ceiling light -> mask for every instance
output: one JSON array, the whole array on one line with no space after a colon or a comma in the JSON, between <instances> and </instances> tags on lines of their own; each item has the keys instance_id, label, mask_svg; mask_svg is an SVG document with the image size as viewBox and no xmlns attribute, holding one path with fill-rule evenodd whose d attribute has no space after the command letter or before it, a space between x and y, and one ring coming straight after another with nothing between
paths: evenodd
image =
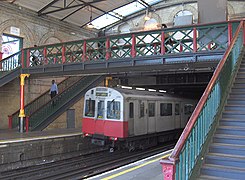
<instances>
[{"instance_id":1,"label":"ceiling light","mask_svg":"<svg viewBox=\"0 0 245 180\"><path fill-rule=\"evenodd\" d=\"M147 21L151 19L149 15L148 8L146 11L146 16L145 14L144 20Z\"/></svg>"}]
</instances>

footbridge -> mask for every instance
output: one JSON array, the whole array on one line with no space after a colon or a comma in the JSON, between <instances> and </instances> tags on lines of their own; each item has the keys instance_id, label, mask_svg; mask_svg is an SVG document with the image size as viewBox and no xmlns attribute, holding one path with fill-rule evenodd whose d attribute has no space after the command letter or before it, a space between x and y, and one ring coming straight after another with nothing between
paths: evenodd
<instances>
[{"instance_id":1,"label":"footbridge","mask_svg":"<svg viewBox=\"0 0 245 180\"><path fill-rule=\"evenodd\" d=\"M215 68L231 41L234 33L239 23L238 21L224 22L211 24L195 25L154 30L115 35L62 43L26 48L15 54L1 61L0 64L1 75L0 82L1 86L20 74L21 73L27 73L33 76L55 76L81 74L85 75L90 74L165 74L184 72L212 72ZM32 56L38 56L39 65L34 65L32 61Z\"/></svg>"}]
</instances>

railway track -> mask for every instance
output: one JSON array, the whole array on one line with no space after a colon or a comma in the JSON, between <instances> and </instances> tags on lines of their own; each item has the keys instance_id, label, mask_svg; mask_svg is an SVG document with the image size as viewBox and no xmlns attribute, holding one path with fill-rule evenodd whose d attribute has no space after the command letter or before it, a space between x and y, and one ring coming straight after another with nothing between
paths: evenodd
<instances>
[{"instance_id":1,"label":"railway track","mask_svg":"<svg viewBox=\"0 0 245 180\"><path fill-rule=\"evenodd\" d=\"M61 180L68 179L82 179L90 177L101 173L136 161L153 155L173 148L175 143L169 143L169 144L162 146L149 149L142 151L129 152L127 151L116 151L112 153L108 151L104 152L100 152L88 155L83 155L72 158L67 159L44 164L30 167L26 168L22 168L15 170L1 172L0 179L23 179L27 180L29 179L33 180L50 179L54 180L63 179Z\"/></svg>"}]
</instances>

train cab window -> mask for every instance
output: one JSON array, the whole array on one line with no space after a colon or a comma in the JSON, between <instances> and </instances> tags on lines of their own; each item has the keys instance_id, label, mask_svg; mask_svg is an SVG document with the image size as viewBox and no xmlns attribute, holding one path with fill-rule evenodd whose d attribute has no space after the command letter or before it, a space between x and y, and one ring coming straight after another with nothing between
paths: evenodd
<instances>
[{"instance_id":1,"label":"train cab window","mask_svg":"<svg viewBox=\"0 0 245 180\"><path fill-rule=\"evenodd\" d=\"M140 100L140 115L139 113L140 117L139 115L140 118L144 117L144 102L141 102Z\"/></svg>"},{"instance_id":2,"label":"train cab window","mask_svg":"<svg viewBox=\"0 0 245 180\"><path fill-rule=\"evenodd\" d=\"M149 103L148 106L149 113L149 117L154 117L155 115L155 103Z\"/></svg>"},{"instance_id":3,"label":"train cab window","mask_svg":"<svg viewBox=\"0 0 245 180\"><path fill-rule=\"evenodd\" d=\"M160 116L172 116L172 104L170 103L160 103Z\"/></svg>"},{"instance_id":4,"label":"train cab window","mask_svg":"<svg viewBox=\"0 0 245 180\"><path fill-rule=\"evenodd\" d=\"M88 99L90 100L86 100L85 109L85 116L90 117L94 117L95 113L95 100Z\"/></svg>"},{"instance_id":5,"label":"train cab window","mask_svg":"<svg viewBox=\"0 0 245 180\"><path fill-rule=\"evenodd\" d=\"M104 105L105 104L103 100L99 101L98 102L98 113L97 118L104 118L104 108L105 110Z\"/></svg>"},{"instance_id":6,"label":"train cab window","mask_svg":"<svg viewBox=\"0 0 245 180\"><path fill-rule=\"evenodd\" d=\"M129 118L134 118L134 106L133 102L130 102L129 105Z\"/></svg>"},{"instance_id":7,"label":"train cab window","mask_svg":"<svg viewBox=\"0 0 245 180\"><path fill-rule=\"evenodd\" d=\"M180 115L180 105L179 104L175 104L175 115Z\"/></svg>"},{"instance_id":8,"label":"train cab window","mask_svg":"<svg viewBox=\"0 0 245 180\"><path fill-rule=\"evenodd\" d=\"M113 101L107 101L107 118L110 119L120 119L120 103L121 102L117 101L111 100Z\"/></svg>"},{"instance_id":9,"label":"train cab window","mask_svg":"<svg viewBox=\"0 0 245 180\"><path fill-rule=\"evenodd\" d=\"M185 104L184 107L184 114L187 115L193 114L192 113L194 109L194 106L191 104Z\"/></svg>"}]
</instances>

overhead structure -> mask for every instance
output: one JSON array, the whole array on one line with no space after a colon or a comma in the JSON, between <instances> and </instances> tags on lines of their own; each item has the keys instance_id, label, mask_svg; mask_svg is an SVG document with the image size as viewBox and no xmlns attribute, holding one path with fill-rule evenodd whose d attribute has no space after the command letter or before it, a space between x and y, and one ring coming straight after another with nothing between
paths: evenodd
<instances>
[{"instance_id":1,"label":"overhead structure","mask_svg":"<svg viewBox=\"0 0 245 180\"><path fill-rule=\"evenodd\" d=\"M119 21L123 21L127 16L142 10L148 9L153 5L160 2L162 0L122 0L118 1L112 0L37 0L39 1L33 0L4 0L7 2L17 5L21 7L27 8L37 12L38 16L50 16L60 20L61 21L68 22L76 25L80 27L86 27L89 23L93 22L94 28L99 29L103 28L115 22ZM96 20L100 22L98 24Z\"/></svg>"}]
</instances>

